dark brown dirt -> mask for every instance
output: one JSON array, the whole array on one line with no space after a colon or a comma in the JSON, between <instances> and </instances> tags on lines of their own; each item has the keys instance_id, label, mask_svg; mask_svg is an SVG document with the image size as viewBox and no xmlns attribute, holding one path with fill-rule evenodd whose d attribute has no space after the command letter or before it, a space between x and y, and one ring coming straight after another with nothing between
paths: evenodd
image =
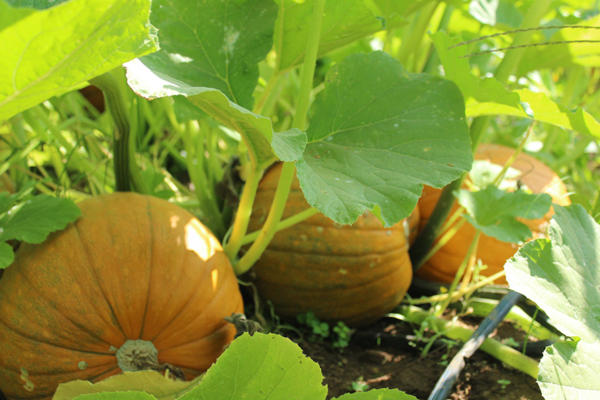
<instances>
[{"instance_id":1,"label":"dark brown dirt","mask_svg":"<svg viewBox=\"0 0 600 400\"><path fill-rule=\"evenodd\" d=\"M423 400L427 399L438 379L445 370L444 359L450 361L459 349L459 344L449 349L446 341L435 342L426 358L421 356L420 350L423 346L418 344L413 347L404 339L407 335L415 335L409 324L391 323L387 320L356 332L350 345L341 352L333 348L330 343L305 341L300 344L306 354L320 365L329 391L328 399L353 391L352 382L366 383L369 388L396 388ZM453 400L543 400L536 381L532 378L503 364L494 358L478 351L467 363L453 392L449 398ZM505 323L496 332L496 339L506 338L503 332L518 340L520 332ZM377 345L376 336L383 334L380 345ZM398 340L389 340L392 334L397 335Z\"/></svg>"}]
</instances>

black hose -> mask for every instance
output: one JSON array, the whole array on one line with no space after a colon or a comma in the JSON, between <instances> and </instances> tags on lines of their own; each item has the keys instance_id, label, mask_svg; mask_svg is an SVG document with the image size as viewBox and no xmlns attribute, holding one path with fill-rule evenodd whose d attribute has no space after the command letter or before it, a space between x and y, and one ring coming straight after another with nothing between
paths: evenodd
<instances>
[{"instance_id":1,"label":"black hose","mask_svg":"<svg viewBox=\"0 0 600 400\"><path fill-rule=\"evenodd\" d=\"M465 366L465 358L471 357L489 335L495 330L512 308L522 297L522 295L511 290L506 295L482 322L472 336L462 347L449 364L437 383L428 399L429 400L446 400L453 388L462 370Z\"/></svg>"}]
</instances>

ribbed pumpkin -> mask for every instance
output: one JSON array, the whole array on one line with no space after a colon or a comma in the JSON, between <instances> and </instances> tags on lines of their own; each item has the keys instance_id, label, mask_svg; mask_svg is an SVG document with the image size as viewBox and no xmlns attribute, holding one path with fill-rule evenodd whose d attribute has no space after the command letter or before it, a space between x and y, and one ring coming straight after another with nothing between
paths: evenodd
<instances>
[{"instance_id":1,"label":"ribbed pumpkin","mask_svg":"<svg viewBox=\"0 0 600 400\"><path fill-rule=\"evenodd\" d=\"M97 382L128 369L127 363L118 364L117 355L127 358L127 349L144 349L150 342L158 352L158 362L171 364L185 374L186 380L195 377L210 367L235 334L235 328L222 319L234 312L242 312L243 306L236 278L229 261L217 240L199 221L186 211L163 200L130 192L99 196L81 203L82 217L62 231L54 233L42 245L21 245L14 261L0 281L0 388L9 399L34 398L50 398L60 383L79 379Z\"/></svg>"},{"instance_id":2,"label":"ribbed pumpkin","mask_svg":"<svg viewBox=\"0 0 600 400\"><path fill-rule=\"evenodd\" d=\"M442 283L451 283L462 261L467 253L476 231L469 223L465 223L455 236L422 266L417 271L416 275L422 278ZM566 188L560 178L548 167L536 159L521 152L511 167L522 172L521 182L535 193L547 193L553 198L553 202L560 205L566 205L570 204ZM500 241L482 234L479 242L477 256L488 267L480 273L484 276L490 276L502 270L506 260L513 256L518 249L517 245ZM504 165L514 153L514 149L499 145L483 144L478 149L475 155L475 160L486 160L495 164ZM418 204L420 209L421 217L421 230L430 216L441 194L441 190L425 186ZM545 226L554 213L552 209L541 219L535 220L522 220L532 231L535 237L545 230ZM499 284L506 284L506 280L502 278L495 282ZM456 202L450 214L459 208Z\"/></svg>"},{"instance_id":3,"label":"ribbed pumpkin","mask_svg":"<svg viewBox=\"0 0 600 400\"><path fill-rule=\"evenodd\" d=\"M256 285L262 297L273 302L277 314L284 317L290 317L312 310L322 321L343 321L351 326L365 325L378 319L395 307L404 296L412 280L412 268L407 252L408 248L404 223L385 229L377 217L367 212L353 226L342 226L319 214L277 233L262 257L253 267L256 274ZM279 180L282 165L276 165L268 172L260 183L250 224L250 231L259 230L269 209ZM294 179L284 215L285 219L304 210L309 207L300 188L298 178ZM414 215L412 227L415 232L418 225L418 210Z\"/></svg>"}]
</instances>

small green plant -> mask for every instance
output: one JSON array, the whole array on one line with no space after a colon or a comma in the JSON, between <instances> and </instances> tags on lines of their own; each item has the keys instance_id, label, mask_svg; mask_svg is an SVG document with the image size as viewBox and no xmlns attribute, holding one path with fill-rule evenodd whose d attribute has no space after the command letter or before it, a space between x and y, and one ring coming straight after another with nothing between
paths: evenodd
<instances>
[{"instance_id":1,"label":"small green plant","mask_svg":"<svg viewBox=\"0 0 600 400\"><path fill-rule=\"evenodd\" d=\"M352 382L351 385L352 390L356 392L362 392L366 391L370 388L368 384L364 381L362 376L360 376L357 380Z\"/></svg>"},{"instance_id":2,"label":"small green plant","mask_svg":"<svg viewBox=\"0 0 600 400\"><path fill-rule=\"evenodd\" d=\"M297 321L301 324L311 328L313 334L319 337L324 339L329 337L329 324L326 323L319 320L312 311L308 311L307 313L303 314L299 314L297 317Z\"/></svg>"},{"instance_id":3,"label":"small green plant","mask_svg":"<svg viewBox=\"0 0 600 400\"><path fill-rule=\"evenodd\" d=\"M337 337L336 338L333 343L333 347L338 348L344 348L348 346L350 341L353 330L349 328L346 324L341 321L340 320L334 328L333 326L333 330Z\"/></svg>"},{"instance_id":4,"label":"small green plant","mask_svg":"<svg viewBox=\"0 0 600 400\"><path fill-rule=\"evenodd\" d=\"M501 379L496 382L501 385L501 389L503 390L506 389L507 386L511 384L511 380Z\"/></svg>"}]
</instances>

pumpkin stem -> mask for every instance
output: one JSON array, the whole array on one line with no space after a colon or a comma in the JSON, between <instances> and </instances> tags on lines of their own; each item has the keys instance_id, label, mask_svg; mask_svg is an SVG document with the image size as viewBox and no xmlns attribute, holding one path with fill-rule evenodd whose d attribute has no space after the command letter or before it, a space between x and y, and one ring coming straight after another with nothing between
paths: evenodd
<instances>
[{"instance_id":1,"label":"pumpkin stem","mask_svg":"<svg viewBox=\"0 0 600 400\"><path fill-rule=\"evenodd\" d=\"M114 135L114 162L116 186L116 190L122 192L130 191L129 139L130 130L130 126L124 99L114 76L108 72L89 80L90 83L101 89L105 97L108 108L113 118L116 128Z\"/></svg>"},{"instance_id":2,"label":"pumpkin stem","mask_svg":"<svg viewBox=\"0 0 600 400\"><path fill-rule=\"evenodd\" d=\"M158 351L152 342L143 340L127 340L117 351L116 355L119 367L124 372L129 371L154 370L163 374L167 371L176 378L181 380L185 380L185 375L179 368L167 363L160 364L158 360Z\"/></svg>"}]
</instances>

